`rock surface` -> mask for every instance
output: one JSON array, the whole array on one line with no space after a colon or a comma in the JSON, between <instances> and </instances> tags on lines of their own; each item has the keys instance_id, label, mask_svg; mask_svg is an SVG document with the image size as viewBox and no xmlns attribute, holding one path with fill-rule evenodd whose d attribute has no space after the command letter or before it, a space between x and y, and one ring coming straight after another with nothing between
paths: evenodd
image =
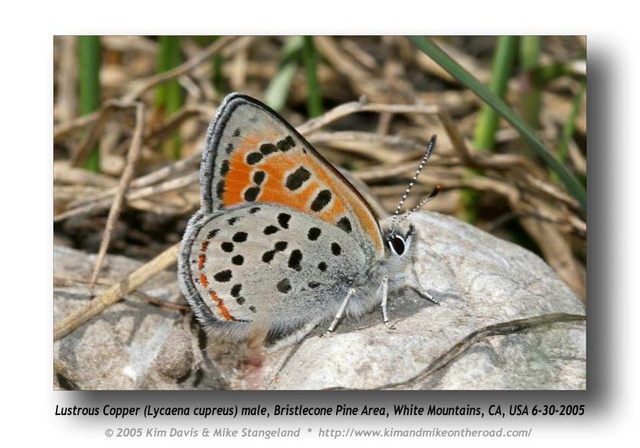
<instances>
[{"instance_id":1,"label":"rock surface","mask_svg":"<svg viewBox=\"0 0 640 448\"><path fill-rule=\"evenodd\" d=\"M390 330L384 326L378 309L358 320L344 319L334 334L326 338L319 328L301 342L262 351L205 338L195 325L185 325L184 314L132 299L123 300L54 345L54 358L64 367L58 387L71 384L80 389L135 389L256 388L294 390L334 388L365 389L394 387L402 389L506 389L511 390L586 389L586 321L547 323L486 334L476 339L440 368L422 375L439 358L472 333L492 325L557 313L585 315L585 305L540 258L516 245L503 241L473 227L437 213L415 213L408 219L417 229L413 267L408 274L413 275L424 289L440 301L438 307L409 291L389 299L389 315L396 329ZM90 278L94 257L67 249L55 248L54 269L56 278ZM88 300L86 284L54 287L54 320L59 319ZM144 293L157 298L182 302L174 273L166 272L144 286ZM118 257L109 257L105 281L114 284L140 264Z\"/></svg>"},{"instance_id":2,"label":"rock surface","mask_svg":"<svg viewBox=\"0 0 640 448\"><path fill-rule=\"evenodd\" d=\"M207 384L196 380L195 374L196 358L193 343L197 349L197 341L191 333L184 330L184 313L170 308L157 306L133 294L108 309L54 344L55 387L90 390L172 389L201 387L209 388ZM54 323L88 303L90 297L88 284L95 261L95 256L62 247L54 247ZM177 285L175 272L166 271L146 283L139 293L157 300L184 303ZM142 263L118 256L108 256L98 283L110 285L119 281L139 267ZM96 293L103 291L103 287L96 287Z\"/></svg>"}]
</instances>

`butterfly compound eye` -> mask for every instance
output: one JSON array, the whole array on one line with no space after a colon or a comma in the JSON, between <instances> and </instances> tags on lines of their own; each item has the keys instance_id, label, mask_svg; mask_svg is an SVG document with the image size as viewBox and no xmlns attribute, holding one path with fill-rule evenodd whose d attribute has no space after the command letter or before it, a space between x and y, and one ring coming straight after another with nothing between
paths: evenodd
<instances>
[{"instance_id":1,"label":"butterfly compound eye","mask_svg":"<svg viewBox=\"0 0 640 448\"><path fill-rule=\"evenodd\" d=\"M393 250L392 251L398 255L403 255L406 249L405 240L401 236L397 235L391 235L388 240L389 247Z\"/></svg>"}]
</instances>

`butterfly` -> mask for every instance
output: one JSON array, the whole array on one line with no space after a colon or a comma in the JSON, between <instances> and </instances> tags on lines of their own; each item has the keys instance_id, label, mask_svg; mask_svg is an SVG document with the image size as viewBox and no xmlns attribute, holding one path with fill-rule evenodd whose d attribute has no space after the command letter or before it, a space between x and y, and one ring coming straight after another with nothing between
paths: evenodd
<instances>
[{"instance_id":1,"label":"butterfly","mask_svg":"<svg viewBox=\"0 0 640 448\"><path fill-rule=\"evenodd\" d=\"M178 266L180 287L203 327L233 338L245 337L253 330L262 331L274 338L289 334L303 327L331 322L326 332L332 332L343 315L359 316L381 305L384 323L389 326L387 303L390 290L408 262L414 230L398 231L399 219L389 228L382 230L372 207L349 181L314 149L292 126L268 106L244 94L232 93L223 100L208 129L200 169L201 207L189 220L181 245ZM417 173L421 170L436 144L433 136ZM420 294L436 303L435 299L419 287ZM432 199L440 190L438 186L426 200ZM405 199L413 181L401 201Z\"/></svg>"}]
</instances>

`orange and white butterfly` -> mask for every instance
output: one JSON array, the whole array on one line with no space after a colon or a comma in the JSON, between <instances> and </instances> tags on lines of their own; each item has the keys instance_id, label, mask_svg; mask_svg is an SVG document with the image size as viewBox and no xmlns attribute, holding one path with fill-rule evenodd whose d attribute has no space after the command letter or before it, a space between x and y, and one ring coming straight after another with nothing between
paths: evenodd
<instances>
[{"instance_id":1,"label":"orange and white butterfly","mask_svg":"<svg viewBox=\"0 0 640 448\"><path fill-rule=\"evenodd\" d=\"M178 268L181 288L199 320L204 326L235 337L245 336L252 325L265 330L272 337L288 334L304 326L312 326L331 321L328 331L332 331L343 314L358 316L381 304L384 321L388 326L387 298L409 257L413 228L401 234L395 225L383 232L374 212L363 196L290 125L269 107L246 95L235 93L229 95L220 106L208 130L200 171L201 208L190 220L182 241ZM418 171L423 167L435 144L435 136L431 141ZM430 295L421 290L423 296L435 301Z\"/></svg>"}]
</instances>

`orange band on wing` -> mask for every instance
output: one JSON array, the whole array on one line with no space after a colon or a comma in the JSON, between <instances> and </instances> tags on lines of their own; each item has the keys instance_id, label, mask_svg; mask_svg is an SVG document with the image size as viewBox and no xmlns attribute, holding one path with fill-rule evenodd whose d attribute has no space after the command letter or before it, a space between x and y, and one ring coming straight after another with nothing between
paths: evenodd
<instances>
[{"instance_id":1,"label":"orange band on wing","mask_svg":"<svg viewBox=\"0 0 640 448\"><path fill-rule=\"evenodd\" d=\"M217 303L216 304L222 318L228 321L233 320L233 318L224 304L223 300L217 296L215 292L213 291L209 291L210 296L213 301Z\"/></svg>"},{"instance_id":2,"label":"orange band on wing","mask_svg":"<svg viewBox=\"0 0 640 448\"><path fill-rule=\"evenodd\" d=\"M200 281L201 285L205 288L207 288L209 284L208 280L205 274L203 273L201 273L200 276Z\"/></svg>"},{"instance_id":3,"label":"orange band on wing","mask_svg":"<svg viewBox=\"0 0 640 448\"><path fill-rule=\"evenodd\" d=\"M303 153L271 154L262 162L253 166L247 164L246 159L248 154L256 151L263 140L252 137L245 137L230 157L229 162L230 169L225 179L225 190L223 196L223 204L228 207L248 202L243 196L245 189L253 184L252 176L255 169L266 173L267 179L260 187L260 193L256 202L275 203L284 205L309 214L312 197L322 189L329 189L333 195L332 203L316 214L319 218L334 225L349 209L356 215L365 232L370 235L377 249L382 251L382 242L379 237L378 225L367 206L353 189L330 170L319 160ZM285 187L285 176L302 166L309 170L314 175L299 190L291 191ZM345 200L349 203L350 207L346 207Z\"/></svg>"}]
</instances>

